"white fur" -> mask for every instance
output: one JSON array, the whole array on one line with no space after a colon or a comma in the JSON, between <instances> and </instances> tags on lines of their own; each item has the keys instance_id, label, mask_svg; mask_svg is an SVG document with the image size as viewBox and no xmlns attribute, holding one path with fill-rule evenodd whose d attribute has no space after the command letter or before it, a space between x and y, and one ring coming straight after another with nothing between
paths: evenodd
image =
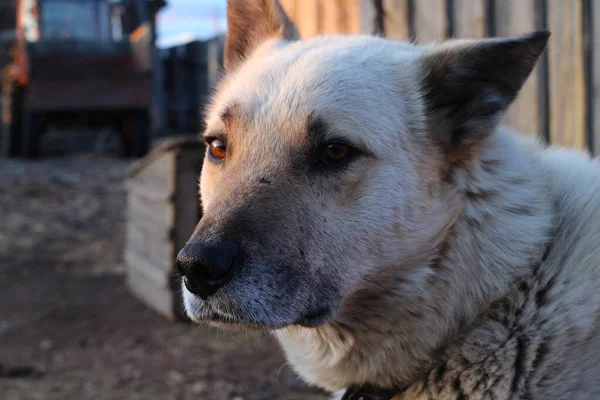
<instances>
[{"instance_id":1,"label":"white fur","mask_svg":"<svg viewBox=\"0 0 600 400\"><path fill-rule=\"evenodd\" d=\"M364 36L338 37L293 41L270 37L250 50L244 63L227 75L216 94L208 114L208 132L227 130L235 153L226 168L205 162L200 185L205 216L216 225L236 212L233 199L249 202L261 190L252 185L262 176L279 178L279 194L293 187L295 197L286 197L289 214L306 216L308 227L306 255L311 273L334 278L341 297L339 304L329 299L337 310L329 322L315 329L291 325L274 331L295 370L309 383L334 391L366 383L405 390L397 398L408 399L488 398L569 399L600 398L600 331L600 167L584 153L546 147L501 127L491 131L452 171L450 179L442 177L448 162L443 150L432 139L421 81L424 71L423 56L435 54L436 47L423 48ZM347 173L338 195L331 180L303 188L288 170L290 160L306 138L306 120L317 111L332 129L375 155ZM296 308L281 311L259 296L260 290L245 289L245 295L273 311L278 322L295 318ZM288 233L263 234L282 249L297 249L297 227L290 225ZM234 126L227 126L221 119L222 112L233 104L237 106ZM469 48L471 41L444 45L440 51ZM303 298L319 296L318 288L305 285ZM200 306L186 297L192 315ZM261 310L246 309L248 315L259 315Z\"/></svg>"}]
</instances>

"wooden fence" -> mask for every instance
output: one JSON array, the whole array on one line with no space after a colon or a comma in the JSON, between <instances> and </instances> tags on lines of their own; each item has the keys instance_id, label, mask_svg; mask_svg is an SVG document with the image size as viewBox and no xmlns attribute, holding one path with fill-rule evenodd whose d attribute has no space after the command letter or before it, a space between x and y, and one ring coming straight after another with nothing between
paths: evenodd
<instances>
[{"instance_id":1,"label":"wooden fence","mask_svg":"<svg viewBox=\"0 0 600 400\"><path fill-rule=\"evenodd\" d=\"M540 29L549 29L552 33L548 50L544 55L520 95L507 114L506 123L526 133L539 135L551 143L588 150L595 154L600 154L600 0L281 0L285 9L298 25L303 36L308 37L323 34L382 34L393 40L412 41L421 44L453 37L473 37L517 35Z\"/></svg>"}]
</instances>

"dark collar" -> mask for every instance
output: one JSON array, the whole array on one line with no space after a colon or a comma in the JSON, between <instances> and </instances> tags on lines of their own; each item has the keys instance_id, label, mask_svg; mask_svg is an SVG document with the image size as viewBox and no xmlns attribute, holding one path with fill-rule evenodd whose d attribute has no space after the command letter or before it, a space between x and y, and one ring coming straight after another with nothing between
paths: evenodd
<instances>
[{"instance_id":1,"label":"dark collar","mask_svg":"<svg viewBox=\"0 0 600 400\"><path fill-rule=\"evenodd\" d=\"M341 400L391 400L399 392L394 389L384 389L371 385L364 385L359 387L352 387L346 390Z\"/></svg>"}]
</instances>

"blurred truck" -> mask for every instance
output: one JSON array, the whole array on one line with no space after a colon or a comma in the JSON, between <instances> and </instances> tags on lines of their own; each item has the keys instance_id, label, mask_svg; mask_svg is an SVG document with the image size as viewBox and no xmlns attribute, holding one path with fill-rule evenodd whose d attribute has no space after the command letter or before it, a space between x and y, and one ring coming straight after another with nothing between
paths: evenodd
<instances>
[{"instance_id":1,"label":"blurred truck","mask_svg":"<svg viewBox=\"0 0 600 400\"><path fill-rule=\"evenodd\" d=\"M120 150L124 156L140 157L147 152L150 145L155 98L157 87L155 73L160 63L155 45L156 37L156 14L166 4L165 0L2 0L0 15L6 15L0 26L0 42L11 50L9 60L2 65L2 124L0 150L4 156L19 155L32 159L40 155L40 139L50 131L64 130L77 131L96 129L96 140L104 140L101 132L114 132L118 138ZM14 36L6 25L14 22ZM12 12L15 18L5 17Z\"/></svg>"}]
</instances>

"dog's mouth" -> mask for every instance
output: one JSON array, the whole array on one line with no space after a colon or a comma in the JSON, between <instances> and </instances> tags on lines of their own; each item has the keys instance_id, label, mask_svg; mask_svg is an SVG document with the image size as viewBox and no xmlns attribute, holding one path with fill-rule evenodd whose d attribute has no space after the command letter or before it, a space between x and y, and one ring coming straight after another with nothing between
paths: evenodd
<instances>
[{"instance_id":1,"label":"dog's mouth","mask_svg":"<svg viewBox=\"0 0 600 400\"><path fill-rule=\"evenodd\" d=\"M258 331L269 330L268 326L262 326L258 324L235 318L227 315L221 314L217 312L212 312L212 313L201 319L201 321L206 322L210 326L214 327L228 330L232 331L245 330L251 330Z\"/></svg>"},{"instance_id":2,"label":"dog's mouth","mask_svg":"<svg viewBox=\"0 0 600 400\"><path fill-rule=\"evenodd\" d=\"M331 319L333 313L328 308L320 308L302 315L301 317L289 323L284 322L278 323L265 323L258 321L254 321L243 318L239 318L216 310L209 311L199 318L195 319L197 323L203 322L207 323L211 326L231 330L255 330L272 331L286 328L294 325L309 328L315 328L325 324Z\"/></svg>"}]
</instances>

